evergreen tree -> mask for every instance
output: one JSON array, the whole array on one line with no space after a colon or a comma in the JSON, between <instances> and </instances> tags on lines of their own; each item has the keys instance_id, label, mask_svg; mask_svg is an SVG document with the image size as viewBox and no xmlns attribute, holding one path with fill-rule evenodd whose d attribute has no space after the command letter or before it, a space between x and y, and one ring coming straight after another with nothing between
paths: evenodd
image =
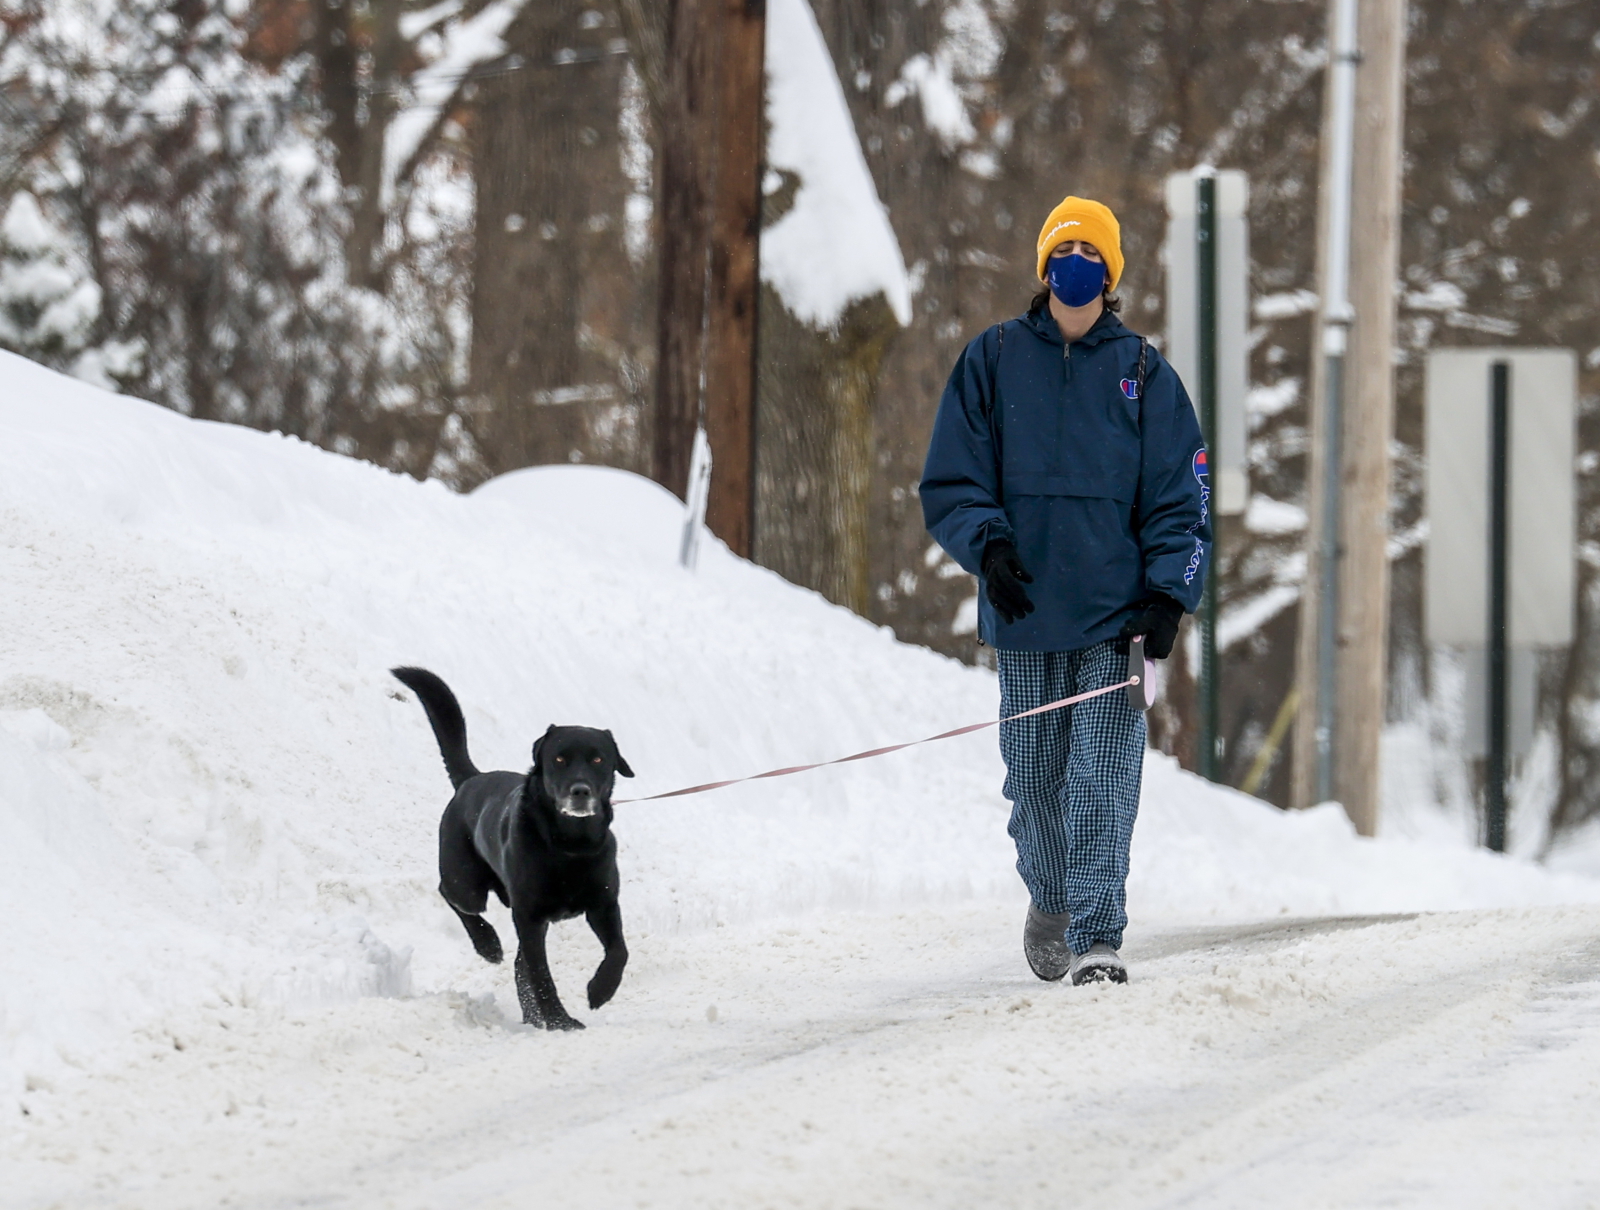
<instances>
[{"instance_id":1,"label":"evergreen tree","mask_svg":"<svg viewBox=\"0 0 1600 1210\"><path fill-rule=\"evenodd\" d=\"M33 193L25 191L15 194L0 221L0 346L61 369L87 346L100 312L101 293L98 286L73 263L70 237L47 219Z\"/></svg>"},{"instance_id":2,"label":"evergreen tree","mask_svg":"<svg viewBox=\"0 0 1600 1210\"><path fill-rule=\"evenodd\" d=\"M102 291L91 275L72 233L51 220L32 191L15 193L0 223L0 346L108 389L119 389L122 381L137 374L143 349L140 341L95 341L100 328Z\"/></svg>"}]
</instances>

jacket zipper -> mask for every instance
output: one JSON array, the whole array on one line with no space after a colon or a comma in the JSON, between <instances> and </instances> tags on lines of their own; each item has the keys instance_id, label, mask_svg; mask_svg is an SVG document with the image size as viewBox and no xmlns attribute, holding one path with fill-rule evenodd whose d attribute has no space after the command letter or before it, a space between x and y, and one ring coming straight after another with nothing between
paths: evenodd
<instances>
[{"instance_id":1,"label":"jacket zipper","mask_svg":"<svg viewBox=\"0 0 1600 1210\"><path fill-rule=\"evenodd\" d=\"M1054 473L1063 475L1065 468L1066 448L1068 437L1068 410L1071 399L1073 376L1073 368L1071 358L1071 345L1069 341L1063 347L1063 362L1064 376L1063 391L1058 412L1058 429Z\"/></svg>"}]
</instances>

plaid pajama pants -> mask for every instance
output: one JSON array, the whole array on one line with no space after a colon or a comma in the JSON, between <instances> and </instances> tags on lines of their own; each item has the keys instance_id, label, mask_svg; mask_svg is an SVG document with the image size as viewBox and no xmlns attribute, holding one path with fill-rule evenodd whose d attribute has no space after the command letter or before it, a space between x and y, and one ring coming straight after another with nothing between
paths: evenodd
<instances>
[{"instance_id":1,"label":"plaid pajama pants","mask_svg":"<svg viewBox=\"0 0 1600 1210\"><path fill-rule=\"evenodd\" d=\"M1008 828L1018 853L1017 869L1038 908L1049 913L1071 912L1067 941L1076 954L1100 940L1120 949L1125 921L1125 892L1131 836L1138 807L1146 733L1145 720L1121 691L1000 726L999 743L1008 771L1002 793L1014 804ZM1126 659L1109 640L1085 649L1067 652L997 651L1002 718L1124 679Z\"/></svg>"}]
</instances>

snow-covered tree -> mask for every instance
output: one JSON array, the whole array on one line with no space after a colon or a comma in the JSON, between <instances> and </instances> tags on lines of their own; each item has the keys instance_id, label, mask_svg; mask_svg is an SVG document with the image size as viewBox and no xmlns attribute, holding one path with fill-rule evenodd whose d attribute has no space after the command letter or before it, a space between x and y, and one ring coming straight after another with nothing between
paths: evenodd
<instances>
[{"instance_id":1,"label":"snow-covered tree","mask_svg":"<svg viewBox=\"0 0 1600 1210\"><path fill-rule=\"evenodd\" d=\"M50 219L35 194L25 190L14 194L0 222L0 346L109 389L119 389L123 381L137 374L144 346L138 341L100 340L102 290L91 275L73 233Z\"/></svg>"},{"instance_id":2,"label":"snow-covered tree","mask_svg":"<svg viewBox=\"0 0 1600 1210\"><path fill-rule=\"evenodd\" d=\"M47 219L33 193L24 190L14 195L0 223L0 345L34 359L57 366L68 363L89 344L100 310L100 287L73 261L70 236Z\"/></svg>"},{"instance_id":3,"label":"snow-covered tree","mask_svg":"<svg viewBox=\"0 0 1600 1210\"><path fill-rule=\"evenodd\" d=\"M446 91L423 88L416 78L451 51L448 35L458 25L473 25L478 53L493 51L492 32L451 10L422 24L399 21L411 4L390 0L316 6L310 17L295 6L230 0L25 0L9 12L0 51L0 87L15 123L7 133L19 177L55 179L97 304L91 320L102 352L78 368L113 374L126 389L192 415L274 428L419 474L473 459L454 411L465 383L469 254L473 217L471 178L448 102L474 61L445 67Z\"/></svg>"}]
</instances>

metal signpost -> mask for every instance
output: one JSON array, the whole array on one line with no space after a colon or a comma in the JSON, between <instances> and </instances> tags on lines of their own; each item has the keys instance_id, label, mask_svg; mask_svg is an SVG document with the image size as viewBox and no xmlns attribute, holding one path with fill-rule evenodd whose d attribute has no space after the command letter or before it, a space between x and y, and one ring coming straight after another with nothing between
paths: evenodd
<instances>
[{"instance_id":1,"label":"metal signpost","mask_svg":"<svg viewBox=\"0 0 1600 1210\"><path fill-rule=\"evenodd\" d=\"M1202 168L1169 176L1167 186L1169 219L1166 246L1168 331L1164 354L1193 392L1207 449L1212 512L1218 515L1242 513L1248 504L1245 398L1248 385L1248 185L1245 173ZM1214 782L1220 778L1221 740L1216 631L1218 612L1218 548L1215 543L1200 612L1200 773Z\"/></svg>"},{"instance_id":2,"label":"metal signpost","mask_svg":"<svg viewBox=\"0 0 1600 1210\"><path fill-rule=\"evenodd\" d=\"M1509 762L1531 742L1538 651L1571 644L1575 601L1576 498L1574 481L1576 356L1570 349L1433 349L1427 361L1426 412L1428 538L1425 583L1425 630L1429 642L1463 649L1468 663L1468 752L1486 757L1485 842L1492 850L1505 850Z\"/></svg>"},{"instance_id":3,"label":"metal signpost","mask_svg":"<svg viewBox=\"0 0 1600 1210\"><path fill-rule=\"evenodd\" d=\"M1354 313L1349 297L1351 216L1353 183L1356 70L1360 60L1357 39L1357 0L1334 0L1332 11L1331 146L1328 157L1329 182L1322 320L1325 396L1325 432L1321 434L1324 471L1322 508L1318 523L1318 593L1315 695L1313 700L1315 745L1314 801L1332 799L1337 680L1341 487L1343 473L1344 365Z\"/></svg>"},{"instance_id":4,"label":"metal signpost","mask_svg":"<svg viewBox=\"0 0 1600 1210\"><path fill-rule=\"evenodd\" d=\"M1196 233L1198 338L1198 389L1202 434L1208 449L1216 445L1217 429L1216 389L1217 385L1216 194L1214 176L1197 178ZM1200 773L1208 780L1217 781L1220 775L1220 718L1216 636L1217 613L1216 534L1214 526L1212 562L1205 580L1200 617L1201 633L1200 685L1201 697ZM1220 458L1218 472L1213 482L1220 482Z\"/></svg>"},{"instance_id":5,"label":"metal signpost","mask_svg":"<svg viewBox=\"0 0 1600 1210\"><path fill-rule=\"evenodd\" d=\"M1503 852L1505 847L1507 752L1507 594L1509 451L1509 362L1497 360L1490 367L1489 527L1487 668L1488 762L1486 794L1486 844L1491 850Z\"/></svg>"},{"instance_id":6,"label":"metal signpost","mask_svg":"<svg viewBox=\"0 0 1600 1210\"><path fill-rule=\"evenodd\" d=\"M1249 284L1248 177L1243 171L1198 169L1169 175L1166 192L1168 220L1163 257L1167 274L1166 308L1167 326L1162 352L1186 385L1198 394L1201 390L1201 315L1200 196L1202 187L1213 192L1214 304L1215 432L1206 431L1215 512L1225 515L1243 514L1248 504L1246 395L1249 387Z\"/></svg>"}]
</instances>

